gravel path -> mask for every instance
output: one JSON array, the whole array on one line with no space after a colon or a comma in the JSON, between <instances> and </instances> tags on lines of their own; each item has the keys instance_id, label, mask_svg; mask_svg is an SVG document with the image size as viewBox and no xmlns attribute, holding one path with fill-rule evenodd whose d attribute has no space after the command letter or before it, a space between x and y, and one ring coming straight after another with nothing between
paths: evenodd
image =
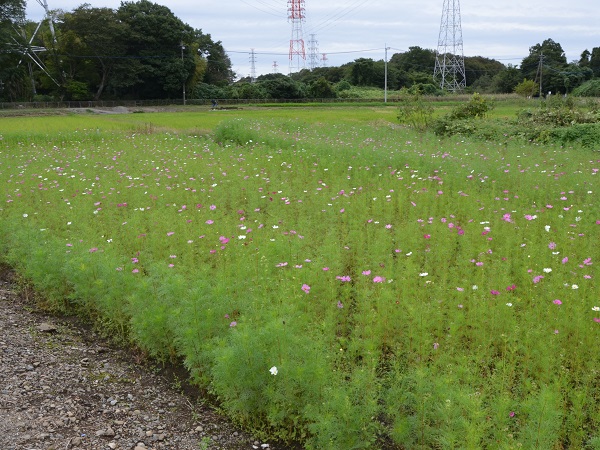
<instances>
[{"instance_id":1,"label":"gravel path","mask_svg":"<svg viewBox=\"0 0 600 450\"><path fill-rule=\"evenodd\" d=\"M27 302L17 296L12 288L12 274L0 267L0 450L131 449L176 449L180 450L219 449L237 450L274 448L268 444L259 442L238 430L209 408L181 393L177 383L159 374L156 370L136 364L130 355L123 351L113 349L91 331L78 326L69 320L48 317L35 312Z\"/></svg>"}]
</instances>

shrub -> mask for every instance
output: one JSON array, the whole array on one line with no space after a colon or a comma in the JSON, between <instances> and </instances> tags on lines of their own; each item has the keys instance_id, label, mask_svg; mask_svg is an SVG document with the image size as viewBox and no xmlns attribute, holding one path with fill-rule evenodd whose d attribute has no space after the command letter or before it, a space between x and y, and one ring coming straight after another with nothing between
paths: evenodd
<instances>
[{"instance_id":1,"label":"shrub","mask_svg":"<svg viewBox=\"0 0 600 450\"><path fill-rule=\"evenodd\" d=\"M600 97L600 79L593 79L586 82L576 88L572 91L572 95L578 97Z\"/></svg>"},{"instance_id":2,"label":"shrub","mask_svg":"<svg viewBox=\"0 0 600 450\"><path fill-rule=\"evenodd\" d=\"M434 110L430 103L423 101L422 96L417 92L416 94L410 97L401 103L398 115L398 119L400 122L408 124L414 128L423 131L430 125Z\"/></svg>"},{"instance_id":3,"label":"shrub","mask_svg":"<svg viewBox=\"0 0 600 450\"><path fill-rule=\"evenodd\" d=\"M468 102L461 104L456 107L448 114L436 120L432 124L432 128L435 133L439 135L451 135L455 134L470 135L475 131L476 125L472 120L478 118L484 118L493 107L492 103L484 98L480 94L475 93Z\"/></svg>"}]
</instances>

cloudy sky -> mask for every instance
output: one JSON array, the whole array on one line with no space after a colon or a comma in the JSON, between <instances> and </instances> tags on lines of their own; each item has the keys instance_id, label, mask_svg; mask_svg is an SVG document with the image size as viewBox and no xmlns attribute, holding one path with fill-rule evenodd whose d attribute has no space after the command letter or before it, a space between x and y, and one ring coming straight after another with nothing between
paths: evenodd
<instances>
[{"instance_id":1,"label":"cloudy sky","mask_svg":"<svg viewBox=\"0 0 600 450\"><path fill-rule=\"evenodd\" d=\"M338 66L361 57L382 60L385 56L385 46L389 47L388 56L407 50L410 46L437 49L442 13L445 2L458 4L460 0L305 0L305 18L302 29L307 55L306 64L308 68L308 47L317 47L318 65ZM504 63L518 65L527 54L530 47L549 38L561 44L569 61L578 59L583 50L600 46L600 2L595 0L461 0L460 5L465 56L483 56L500 60ZM249 76L251 71L251 50L254 49L256 75L273 72L290 73L289 51L293 25L288 19L288 0L154 0L166 6L182 21L211 35L213 41L221 41L232 61L234 70L240 77ZM46 0L50 9L71 10L85 2L75 0ZM29 0L27 12L30 20L40 20L43 16L42 0ZM117 0L87 0L92 6L118 8L121 2ZM295 59L292 64L293 71L297 70L298 63ZM312 39L316 44L310 45Z\"/></svg>"}]
</instances>

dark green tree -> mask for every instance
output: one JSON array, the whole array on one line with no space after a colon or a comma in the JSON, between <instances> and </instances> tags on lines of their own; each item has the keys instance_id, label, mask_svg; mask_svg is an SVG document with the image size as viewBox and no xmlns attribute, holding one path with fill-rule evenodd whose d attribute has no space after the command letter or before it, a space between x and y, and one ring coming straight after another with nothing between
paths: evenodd
<instances>
[{"instance_id":1,"label":"dark green tree","mask_svg":"<svg viewBox=\"0 0 600 450\"><path fill-rule=\"evenodd\" d=\"M253 83L246 81L242 81L234 84L227 88L229 98L238 99L265 99L269 97L269 93L262 83L259 82Z\"/></svg>"},{"instance_id":2,"label":"dark green tree","mask_svg":"<svg viewBox=\"0 0 600 450\"><path fill-rule=\"evenodd\" d=\"M564 69L562 73L565 93L570 93L574 89L578 87L593 77L593 71L588 67L583 67L576 63L571 63Z\"/></svg>"},{"instance_id":3,"label":"dark green tree","mask_svg":"<svg viewBox=\"0 0 600 450\"><path fill-rule=\"evenodd\" d=\"M390 59L390 64L396 67L401 71L408 72L414 72L433 73L435 65L435 51L428 49L424 49L418 46L411 46L407 52L394 54Z\"/></svg>"},{"instance_id":4,"label":"dark green tree","mask_svg":"<svg viewBox=\"0 0 600 450\"><path fill-rule=\"evenodd\" d=\"M307 89L305 83L298 82L287 76L280 74L271 74L268 76L263 77L260 81L261 85L269 94L269 98L278 99L297 99L306 98L307 94Z\"/></svg>"},{"instance_id":5,"label":"dark green tree","mask_svg":"<svg viewBox=\"0 0 600 450\"><path fill-rule=\"evenodd\" d=\"M337 95L331 83L328 82L324 77L320 77L309 85L308 96L315 98L335 98Z\"/></svg>"},{"instance_id":6,"label":"dark green tree","mask_svg":"<svg viewBox=\"0 0 600 450\"><path fill-rule=\"evenodd\" d=\"M567 65L567 60L562 46L551 39L547 39L541 44L537 44L529 48L529 55L523 59L521 66L521 70L523 77L541 83L543 92L561 93L565 93L564 77L562 73ZM542 63L540 76L540 60Z\"/></svg>"},{"instance_id":7,"label":"dark green tree","mask_svg":"<svg viewBox=\"0 0 600 450\"><path fill-rule=\"evenodd\" d=\"M594 47L592 50L590 57L590 61L589 65L590 69L592 69L594 77L600 77L600 47Z\"/></svg>"},{"instance_id":8,"label":"dark green tree","mask_svg":"<svg viewBox=\"0 0 600 450\"><path fill-rule=\"evenodd\" d=\"M126 71L129 60L125 58L128 47L129 26L124 22L118 19L116 11L109 8L93 8L88 4L84 4L71 12L62 14L59 19L59 28L61 32L61 38L59 42L67 56L63 58L70 68L69 73L70 79L87 83L89 88L93 93L93 99L99 100L115 71Z\"/></svg>"},{"instance_id":9,"label":"dark green tree","mask_svg":"<svg viewBox=\"0 0 600 450\"><path fill-rule=\"evenodd\" d=\"M512 93L517 85L522 82L524 78L520 69L509 64L505 69L499 72L492 78L492 82L491 91L494 93Z\"/></svg>"},{"instance_id":10,"label":"dark green tree","mask_svg":"<svg viewBox=\"0 0 600 450\"><path fill-rule=\"evenodd\" d=\"M479 56L473 57L464 57L466 79L467 81L467 86L471 86L481 77L486 75L491 78L506 68L501 62L496 60Z\"/></svg>"},{"instance_id":11,"label":"dark green tree","mask_svg":"<svg viewBox=\"0 0 600 450\"><path fill-rule=\"evenodd\" d=\"M358 86L373 86L375 83L377 78L375 66L375 60L368 58L359 58L352 63L351 68L350 77L350 81L353 85Z\"/></svg>"},{"instance_id":12,"label":"dark green tree","mask_svg":"<svg viewBox=\"0 0 600 450\"><path fill-rule=\"evenodd\" d=\"M589 67L591 54L587 49L585 49L580 56L580 58L578 62L578 65L582 67Z\"/></svg>"},{"instance_id":13,"label":"dark green tree","mask_svg":"<svg viewBox=\"0 0 600 450\"><path fill-rule=\"evenodd\" d=\"M232 66L231 61L220 41L214 42L209 34L205 34L200 30L195 30L195 40L198 44L198 48L200 55L205 58L207 63L206 70L202 79L204 83L216 85L220 87L224 87L231 84L235 78L235 74L232 70Z\"/></svg>"},{"instance_id":14,"label":"dark green tree","mask_svg":"<svg viewBox=\"0 0 600 450\"><path fill-rule=\"evenodd\" d=\"M397 87L410 87L419 84L429 84L434 82L432 77L435 64L435 51L428 49L424 49L418 46L411 46L407 52L394 54L390 59L389 65L393 70L397 70L396 75Z\"/></svg>"},{"instance_id":15,"label":"dark green tree","mask_svg":"<svg viewBox=\"0 0 600 450\"><path fill-rule=\"evenodd\" d=\"M20 57L14 45L15 30L18 26L23 24L25 19L25 1L21 0L4 0L0 2L0 98L11 100L15 100L22 97L27 90L26 73L23 66L17 67Z\"/></svg>"},{"instance_id":16,"label":"dark green tree","mask_svg":"<svg viewBox=\"0 0 600 450\"><path fill-rule=\"evenodd\" d=\"M127 48L126 55L128 59L127 70L120 71L113 79L112 87L118 95L136 98L178 98L182 92L182 86L195 71L196 59L192 53L195 48L192 44L195 37L194 30L174 15L169 8L146 0L135 2L122 2L117 12L118 19L128 26Z\"/></svg>"}]
</instances>

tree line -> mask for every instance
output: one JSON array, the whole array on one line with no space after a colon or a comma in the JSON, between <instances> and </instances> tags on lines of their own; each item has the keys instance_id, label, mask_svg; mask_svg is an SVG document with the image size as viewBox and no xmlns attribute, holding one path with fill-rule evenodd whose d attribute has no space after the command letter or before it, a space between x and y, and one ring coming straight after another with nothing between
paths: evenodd
<instances>
[{"instance_id":1,"label":"tree line","mask_svg":"<svg viewBox=\"0 0 600 450\"><path fill-rule=\"evenodd\" d=\"M322 67L290 74L264 74L253 80L246 78L237 80L229 58L221 42L183 22L166 7L147 0L123 1L118 9L92 7L86 3L71 11L57 11L53 13L54 35L47 26L34 33L38 24L25 20L25 0L5 0L0 3L0 101L129 99L133 100L181 98L185 94L189 98L289 99L350 97L358 95L357 88L383 88L387 74L387 88L393 90L405 89L431 95L442 94L433 76L436 54L434 50L413 46L405 52L393 54L389 61L361 58L337 67ZM478 56L464 58L467 92L496 93L520 93L527 95L581 93L600 96L600 47L583 51L579 60L568 62L560 44L549 39L531 47L519 66L506 65L494 59Z\"/></svg>"}]
</instances>

